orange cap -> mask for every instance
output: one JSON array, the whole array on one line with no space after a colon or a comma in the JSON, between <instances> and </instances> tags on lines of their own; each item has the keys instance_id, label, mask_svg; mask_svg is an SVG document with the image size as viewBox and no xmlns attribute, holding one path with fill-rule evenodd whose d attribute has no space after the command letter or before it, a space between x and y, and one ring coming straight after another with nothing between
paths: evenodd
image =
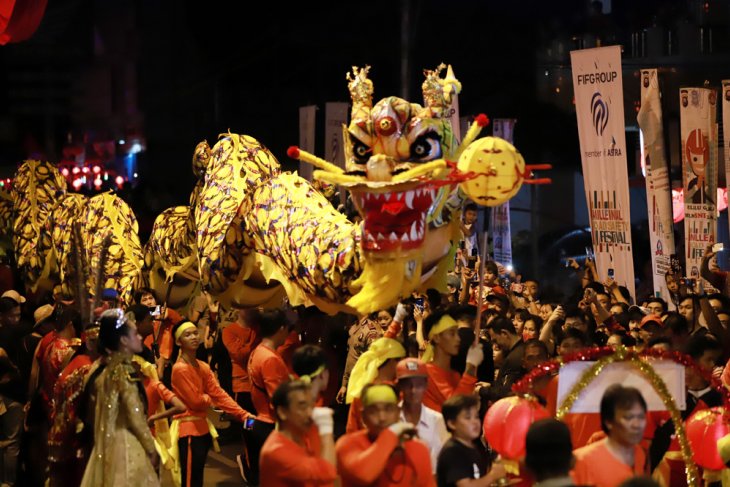
<instances>
[{"instance_id":1,"label":"orange cap","mask_svg":"<svg viewBox=\"0 0 730 487\"><path fill-rule=\"evenodd\" d=\"M399 361L396 368L396 381L407 378L416 377L428 377L425 363L418 359L414 358L406 358Z\"/></svg>"},{"instance_id":2,"label":"orange cap","mask_svg":"<svg viewBox=\"0 0 730 487\"><path fill-rule=\"evenodd\" d=\"M640 327L641 328L643 328L646 324L650 322L654 322L659 326L663 328L663 323L662 319L658 317L655 314L651 313L647 315L641 320Z\"/></svg>"}]
</instances>

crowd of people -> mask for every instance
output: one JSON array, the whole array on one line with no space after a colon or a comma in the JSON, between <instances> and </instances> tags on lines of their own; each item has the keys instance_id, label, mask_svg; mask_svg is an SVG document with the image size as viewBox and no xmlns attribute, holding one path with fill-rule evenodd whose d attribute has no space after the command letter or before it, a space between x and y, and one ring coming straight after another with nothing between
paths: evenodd
<instances>
[{"instance_id":1,"label":"crowd of people","mask_svg":"<svg viewBox=\"0 0 730 487\"><path fill-rule=\"evenodd\" d=\"M0 298L0 484L38 486L174 485L202 486L209 451L225 441L240 445L239 466L243 486L397 485L480 486L512 484L550 486L687 485L687 479L673 422L665 411L648 411L643 391L617 384L605 390L597 413L569 413L560 421L549 419L532 424L525 439L526 456L518 463L499 457L483 434L484 414L496 401L513 394L512 385L546 361L595 346L619 346L680 351L690 356L699 367L686 369L686 418L698 410L722 405L722 394L710 386L709 373L730 385L730 328L730 301L725 274L713 267L713 255L709 247L702 268L702 277L719 291L706 293L702 284L671 270L666 277L673 299L633 296L611 279L599 275L593 262L569 261L581 285L557 300L542 296L538 280L522 278L493 261L479 262L472 207L466 206L462 229L465 236L448 279L448 293L431 289L357 321L345 316L339 322L348 335L341 360L322 332L311 332L318 312L283 304L278 310L223 309L206 293L196 296L185 310L170 310L149 288L136 289L133 303L122 310L113 290L104 290L91 320L83 320L78 303L63 295L32 305L18 290L7 290ZM559 372L533 381L532 392L553 417L557 413ZM229 428L217 432L213 419L222 415L232 422Z\"/></svg>"}]
</instances>

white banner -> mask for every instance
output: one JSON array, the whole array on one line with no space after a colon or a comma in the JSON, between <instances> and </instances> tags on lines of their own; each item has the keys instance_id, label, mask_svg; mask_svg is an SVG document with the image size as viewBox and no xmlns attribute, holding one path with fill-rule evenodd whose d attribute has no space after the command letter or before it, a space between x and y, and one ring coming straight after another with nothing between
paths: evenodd
<instances>
[{"instance_id":1,"label":"white banner","mask_svg":"<svg viewBox=\"0 0 730 487\"><path fill-rule=\"evenodd\" d=\"M641 107L637 117L641 132L643 143L641 148L642 162L645 172L650 240L654 289L655 294L670 304L671 298L666 285L665 273L670 270L670 256L675 253L673 227L672 198L663 135L661 100L656 69L641 70Z\"/></svg>"},{"instance_id":2,"label":"white banner","mask_svg":"<svg viewBox=\"0 0 730 487\"><path fill-rule=\"evenodd\" d=\"M627 168L620 45L571 52L572 75L585 188L591 225L593 248L600 281L606 280L611 268L617 283L627 287L634 298L634 271L633 267L629 194Z\"/></svg>"},{"instance_id":3,"label":"white banner","mask_svg":"<svg viewBox=\"0 0 730 487\"><path fill-rule=\"evenodd\" d=\"M627 362L615 362L605 366L599 375L595 377L581 393L571 409L571 413L600 413L600 403L606 389L610 386L617 383L627 387L634 387L640 390L646 402L649 411L666 411L666 406L652 384L631 364ZM676 402L678 409L686 410L685 368L680 364L667 360L652 360L651 365L656 373L662 378L670 394ZM564 365L560 368L558 381L557 404L562 404L574 385L595 362L591 361L575 361Z\"/></svg>"},{"instance_id":4,"label":"white banner","mask_svg":"<svg viewBox=\"0 0 730 487\"><path fill-rule=\"evenodd\" d=\"M682 147L682 168L685 206L685 276L698 278L701 262L706 246L715 242L716 238L717 156L716 117L716 90L701 88L680 88L680 132Z\"/></svg>"},{"instance_id":5,"label":"white banner","mask_svg":"<svg viewBox=\"0 0 730 487\"><path fill-rule=\"evenodd\" d=\"M304 150L311 153L315 153L315 139L316 113L317 107L314 105L299 107L299 147ZM311 182L312 180L313 166L310 164L300 163L298 169L298 174L303 178Z\"/></svg>"},{"instance_id":6,"label":"white banner","mask_svg":"<svg viewBox=\"0 0 730 487\"><path fill-rule=\"evenodd\" d=\"M727 185L730 186L730 79L724 79L722 82L722 132L724 144L723 147L723 159L725 163L725 181L727 181ZM730 217L730 210L727 211L728 217ZM725 255L723 258L727 258ZM718 263L720 258L718 257Z\"/></svg>"},{"instance_id":7,"label":"white banner","mask_svg":"<svg viewBox=\"0 0 730 487\"><path fill-rule=\"evenodd\" d=\"M509 200L502 205L491 208L490 217L490 230L493 240L493 257L495 261L506 267L512 265L511 233L510 222L510 209ZM514 136L514 128L516 123L516 119L493 119L493 136L501 138L513 144Z\"/></svg>"},{"instance_id":8,"label":"white banner","mask_svg":"<svg viewBox=\"0 0 730 487\"><path fill-rule=\"evenodd\" d=\"M345 167L343 140L343 125L347 125L348 119L348 103L328 102L325 108L325 148L326 160L335 164L344 169ZM340 203L344 205L346 200L346 191L340 186Z\"/></svg>"}]
</instances>

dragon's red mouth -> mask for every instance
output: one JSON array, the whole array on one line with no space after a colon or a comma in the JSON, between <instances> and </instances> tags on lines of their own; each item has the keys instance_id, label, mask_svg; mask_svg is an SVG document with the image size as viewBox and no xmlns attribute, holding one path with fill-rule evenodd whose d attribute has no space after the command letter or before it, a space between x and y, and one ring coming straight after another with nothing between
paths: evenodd
<instances>
[{"instance_id":1,"label":"dragon's red mouth","mask_svg":"<svg viewBox=\"0 0 730 487\"><path fill-rule=\"evenodd\" d=\"M375 251L412 250L422 246L426 230L428 211L432 205L436 196L436 189L430 186L422 186L404 191L381 192L358 191L353 193L356 205L364 218L362 244L366 251Z\"/></svg>"}]
</instances>

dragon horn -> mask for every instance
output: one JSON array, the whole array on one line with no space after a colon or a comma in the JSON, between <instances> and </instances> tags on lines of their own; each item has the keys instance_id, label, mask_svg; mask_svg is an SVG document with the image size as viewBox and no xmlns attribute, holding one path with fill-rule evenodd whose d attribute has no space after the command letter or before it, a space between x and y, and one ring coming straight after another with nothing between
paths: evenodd
<instances>
[{"instance_id":1,"label":"dragon horn","mask_svg":"<svg viewBox=\"0 0 730 487\"><path fill-rule=\"evenodd\" d=\"M442 63L434 70L424 70L425 81L423 82L422 87L425 106L429 108L433 117L438 118L449 116L448 110L451 106L455 95L459 93L461 89L461 84L455 77L451 66L448 67L446 78L440 78L441 72L448 66Z\"/></svg>"},{"instance_id":2,"label":"dragon horn","mask_svg":"<svg viewBox=\"0 0 730 487\"><path fill-rule=\"evenodd\" d=\"M366 65L364 68L352 67L352 74L348 72L346 76L352 101L351 120L364 118L368 115L372 106L373 85L372 81L368 78L370 67Z\"/></svg>"}]
</instances>

